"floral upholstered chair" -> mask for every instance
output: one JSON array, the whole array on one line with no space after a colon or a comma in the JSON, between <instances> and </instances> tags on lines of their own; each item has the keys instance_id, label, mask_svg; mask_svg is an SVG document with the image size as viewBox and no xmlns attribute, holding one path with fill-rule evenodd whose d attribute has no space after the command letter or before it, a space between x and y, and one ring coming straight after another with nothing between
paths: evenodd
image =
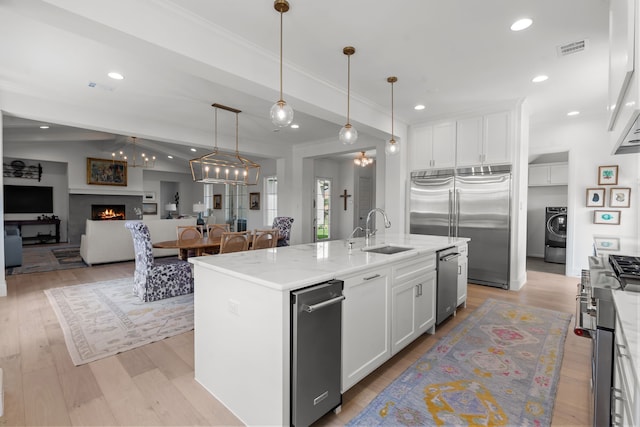
<instances>
[{"instance_id":1,"label":"floral upholstered chair","mask_svg":"<svg viewBox=\"0 0 640 427\"><path fill-rule=\"evenodd\" d=\"M272 228L278 228L278 240L277 247L285 246L289 246L290 235L291 231L291 227L294 220L292 217L275 217L273 223Z\"/></svg>"},{"instance_id":2,"label":"floral upholstered chair","mask_svg":"<svg viewBox=\"0 0 640 427\"><path fill-rule=\"evenodd\" d=\"M148 302L185 294L193 293L193 276L190 264L185 261L171 260L156 262L154 259L151 238L147 226L141 222L126 222L125 227L129 229L132 235L135 255L135 268L133 293L139 297L141 301Z\"/></svg>"}]
</instances>

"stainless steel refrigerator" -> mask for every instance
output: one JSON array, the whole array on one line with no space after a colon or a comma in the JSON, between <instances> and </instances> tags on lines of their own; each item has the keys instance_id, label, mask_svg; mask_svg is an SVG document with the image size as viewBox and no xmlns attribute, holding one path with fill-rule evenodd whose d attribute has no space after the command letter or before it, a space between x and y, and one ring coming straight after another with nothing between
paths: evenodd
<instances>
[{"instance_id":1,"label":"stainless steel refrigerator","mask_svg":"<svg viewBox=\"0 0 640 427\"><path fill-rule=\"evenodd\" d=\"M505 166L489 166L459 169L447 169L416 171L411 174L410 197L410 233L470 238L468 249L468 282L509 289L510 244L511 224L510 218L512 185L511 166Z\"/></svg>"}]
</instances>

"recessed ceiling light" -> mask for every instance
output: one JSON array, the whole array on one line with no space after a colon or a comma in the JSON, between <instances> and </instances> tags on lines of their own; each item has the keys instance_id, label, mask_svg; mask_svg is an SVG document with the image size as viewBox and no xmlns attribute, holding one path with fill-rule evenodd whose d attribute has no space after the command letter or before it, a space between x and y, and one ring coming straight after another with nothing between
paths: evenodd
<instances>
[{"instance_id":1,"label":"recessed ceiling light","mask_svg":"<svg viewBox=\"0 0 640 427\"><path fill-rule=\"evenodd\" d=\"M532 79L532 82L537 83L545 81L549 78L548 77L547 75L538 75Z\"/></svg>"},{"instance_id":2,"label":"recessed ceiling light","mask_svg":"<svg viewBox=\"0 0 640 427\"><path fill-rule=\"evenodd\" d=\"M417 104L419 105L414 106L414 109L420 111L420 110L424 110L426 108L425 105L421 104Z\"/></svg>"},{"instance_id":3,"label":"recessed ceiling light","mask_svg":"<svg viewBox=\"0 0 640 427\"><path fill-rule=\"evenodd\" d=\"M124 77L121 73L115 72L109 72L108 75L111 78L115 80L123 80L124 78Z\"/></svg>"},{"instance_id":4,"label":"recessed ceiling light","mask_svg":"<svg viewBox=\"0 0 640 427\"><path fill-rule=\"evenodd\" d=\"M47 125L42 125L41 124L40 129L48 129L51 128Z\"/></svg>"},{"instance_id":5,"label":"recessed ceiling light","mask_svg":"<svg viewBox=\"0 0 640 427\"><path fill-rule=\"evenodd\" d=\"M168 155L167 158L172 159L173 159L173 156L172 155Z\"/></svg>"},{"instance_id":6,"label":"recessed ceiling light","mask_svg":"<svg viewBox=\"0 0 640 427\"><path fill-rule=\"evenodd\" d=\"M291 127L293 129L298 129L299 127L299 125L297 124L291 124L290 128Z\"/></svg>"},{"instance_id":7,"label":"recessed ceiling light","mask_svg":"<svg viewBox=\"0 0 640 427\"><path fill-rule=\"evenodd\" d=\"M569 116L576 116L580 114L580 112L578 111L571 111L566 114Z\"/></svg>"},{"instance_id":8,"label":"recessed ceiling light","mask_svg":"<svg viewBox=\"0 0 640 427\"><path fill-rule=\"evenodd\" d=\"M516 21L511 25L510 29L513 31L520 31L525 29L532 25L533 21L529 18L523 18Z\"/></svg>"},{"instance_id":9,"label":"recessed ceiling light","mask_svg":"<svg viewBox=\"0 0 640 427\"><path fill-rule=\"evenodd\" d=\"M194 152L198 151L194 148L191 148L190 151Z\"/></svg>"}]
</instances>

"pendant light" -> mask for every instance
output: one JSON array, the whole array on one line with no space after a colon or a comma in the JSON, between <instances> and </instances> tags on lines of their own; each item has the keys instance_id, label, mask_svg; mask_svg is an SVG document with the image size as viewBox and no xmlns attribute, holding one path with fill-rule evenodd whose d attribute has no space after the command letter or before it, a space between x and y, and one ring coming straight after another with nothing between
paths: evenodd
<instances>
[{"instance_id":1,"label":"pendant light","mask_svg":"<svg viewBox=\"0 0 640 427\"><path fill-rule=\"evenodd\" d=\"M197 182L236 185L256 185L258 181L260 170L260 165L240 155L238 149L238 118L241 111L231 107L216 103L211 106L215 108L215 142L214 151L210 153L189 161L192 174L193 181ZM218 108L235 114L235 154L221 152L218 148L217 140L218 116Z\"/></svg>"},{"instance_id":2,"label":"pendant light","mask_svg":"<svg viewBox=\"0 0 640 427\"><path fill-rule=\"evenodd\" d=\"M275 10L280 13L280 98L271 108L270 113L272 122L275 126L282 127L286 127L292 123L294 114L293 109L283 100L283 86L282 82L283 80L282 76L283 72L283 14L288 11L290 7L287 0L275 0L274 5Z\"/></svg>"},{"instance_id":3,"label":"pendant light","mask_svg":"<svg viewBox=\"0 0 640 427\"><path fill-rule=\"evenodd\" d=\"M391 155L395 155L400 151L400 147L399 143L395 140L394 135L394 107L393 86L396 81L397 83L397 77L393 76L387 78L387 80L391 85L391 116L392 122L391 131L391 138L385 146L385 150L386 154Z\"/></svg>"},{"instance_id":4,"label":"pendant light","mask_svg":"<svg viewBox=\"0 0 640 427\"><path fill-rule=\"evenodd\" d=\"M339 139L343 144L347 145L351 145L357 140L358 134L357 130L350 124L350 119L349 115L350 111L350 58L355 52L355 48L351 46L348 46L343 49L343 53L347 55L348 61L348 73L347 96L347 122L344 127L340 130L339 135Z\"/></svg>"}]
</instances>

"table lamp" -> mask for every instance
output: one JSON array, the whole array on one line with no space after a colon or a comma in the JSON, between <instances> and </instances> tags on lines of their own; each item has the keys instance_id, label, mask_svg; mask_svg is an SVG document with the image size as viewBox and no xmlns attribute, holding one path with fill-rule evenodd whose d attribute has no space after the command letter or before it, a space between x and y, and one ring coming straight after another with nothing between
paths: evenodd
<instances>
[{"instance_id":1,"label":"table lamp","mask_svg":"<svg viewBox=\"0 0 640 427\"><path fill-rule=\"evenodd\" d=\"M173 212L177 211L177 207L175 203L165 204L165 208L168 212L166 219L172 219L172 212Z\"/></svg>"},{"instance_id":2,"label":"table lamp","mask_svg":"<svg viewBox=\"0 0 640 427\"><path fill-rule=\"evenodd\" d=\"M205 210L205 206L203 203L199 202L193 205L193 211L198 214L197 225L201 225L204 226L205 224L202 214Z\"/></svg>"}]
</instances>

